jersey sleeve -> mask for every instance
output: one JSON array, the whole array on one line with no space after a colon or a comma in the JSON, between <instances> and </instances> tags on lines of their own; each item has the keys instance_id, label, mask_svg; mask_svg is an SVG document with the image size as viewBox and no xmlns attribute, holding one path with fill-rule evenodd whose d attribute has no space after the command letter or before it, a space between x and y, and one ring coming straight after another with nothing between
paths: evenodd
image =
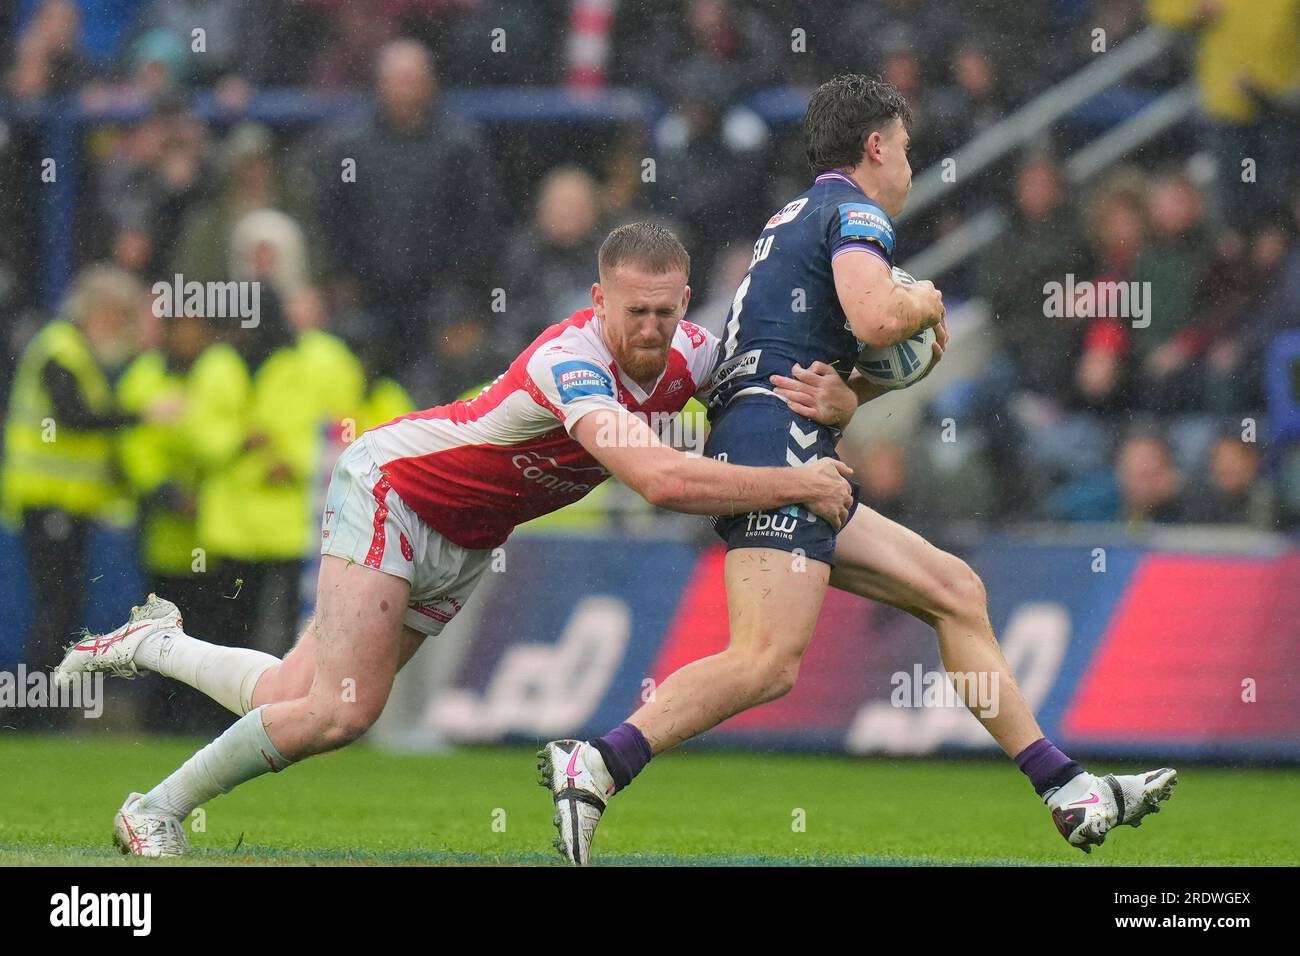
<instances>
[{"instance_id":1,"label":"jersey sleeve","mask_svg":"<svg viewBox=\"0 0 1300 956\"><path fill-rule=\"evenodd\" d=\"M895 246L895 227L889 215L880 207L874 203L865 200L841 202L837 204L828 224L828 243L832 260L841 253L856 250L865 250L875 254L884 260L887 266L893 267Z\"/></svg>"},{"instance_id":2,"label":"jersey sleeve","mask_svg":"<svg viewBox=\"0 0 1300 956\"><path fill-rule=\"evenodd\" d=\"M527 363L528 391L537 403L547 409L570 433L578 421L588 413L602 409L623 410L623 406L617 401L615 384L611 370L596 357L564 346L554 345L537 350Z\"/></svg>"}]
</instances>

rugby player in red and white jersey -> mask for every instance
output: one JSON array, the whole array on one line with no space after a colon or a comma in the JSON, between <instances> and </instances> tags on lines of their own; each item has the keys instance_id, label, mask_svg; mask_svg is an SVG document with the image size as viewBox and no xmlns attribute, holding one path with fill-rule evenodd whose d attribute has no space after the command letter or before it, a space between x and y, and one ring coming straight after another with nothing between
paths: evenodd
<instances>
[{"instance_id":1,"label":"rugby player in red and white jersey","mask_svg":"<svg viewBox=\"0 0 1300 956\"><path fill-rule=\"evenodd\" d=\"M153 672L188 683L239 715L231 727L147 793L131 793L114 819L114 840L125 853L154 857L181 855L187 849L183 821L201 804L259 775L348 744L371 727L386 703L394 676L429 635L436 635L467 601L493 555L517 524L572 503L612 474L657 506L702 515L731 514L802 504L838 529L854 503L846 465L826 458L800 467L746 468L684 453L661 443L641 415L677 414L706 381L718 355L718 340L682 318L689 302L689 256L671 232L651 223L633 223L614 230L601 247L592 306L545 330L480 396L401 417L362 434L336 462L324 510L316 612L294 649L281 660L259 651L209 643L185 634L177 605L153 594L118 631L75 641L55 673L64 678L95 671L130 677ZM808 377L805 399L835 425L849 419L860 400L834 373Z\"/></svg>"}]
</instances>

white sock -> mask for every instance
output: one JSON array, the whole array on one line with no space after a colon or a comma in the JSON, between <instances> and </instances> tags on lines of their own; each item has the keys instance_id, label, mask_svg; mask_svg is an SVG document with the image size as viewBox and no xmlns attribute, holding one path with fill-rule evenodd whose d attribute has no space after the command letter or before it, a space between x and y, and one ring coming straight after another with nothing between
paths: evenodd
<instances>
[{"instance_id":1,"label":"white sock","mask_svg":"<svg viewBox=\"0 0 1300 956\"><path fill-rule=\"evenodd\" d=\"M279 659L258 650L213 644L196 639L178 630L172 630L150 635L142 640L134 655L135 662L145 669L182 682L198 690L239 716L245 715L252 708L252 695L258 679L267 669L279 663Z\"/></svg>"},{"instance_id":2,"label":"white sock","mask_svg":"<svg viewBox=\"0 0 1300 956\"><path fill-rule=\"evenodd\" d=\"M1049 791L1044 794L1043 800L1050 808L1055 809L1065 804L1084 797L1096 781L1092 774L1085 771L1076 775L1061 787Z\"/></svg>"},{"instance_id":3,"label":"white sock","mask_svg":"<svg viewBox=\"0 0 1300 956\"><path fill-rule=\"evenodd\" d=\"M139 804L140 808L185 820L195 808L245 782L268 772L278 772L292 763L279 753L268 737L262 719L263 708L259 707L240 718L220 736L195 754L178 769L145 795Z\"/></svg>"},{"instance_id":4,"label":"white sock","mask_svg":"<svg viewBox=\"0 0 1300 956\"><path fill-rule=\"evenodd\" d=\"M601 754L595 747L588 745L584 751L582 757L586 767L591 774L594 782L601 790L603 794L612 794L615 790L613 777L609 772Z\"/></svg>"}]
</instances>

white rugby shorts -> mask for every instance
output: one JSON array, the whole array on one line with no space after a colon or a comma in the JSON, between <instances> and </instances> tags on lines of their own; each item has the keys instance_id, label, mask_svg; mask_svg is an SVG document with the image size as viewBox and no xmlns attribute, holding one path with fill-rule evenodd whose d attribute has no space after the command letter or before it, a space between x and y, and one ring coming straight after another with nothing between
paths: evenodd
<instances>
[{"instance_id":1,"label":"white rugby shorts","mask_svg":"<svg viewBox=\"0 0 1300 956\"><path fill-rule=\"evenodd\" d=\"M335 464L327 494L321 533L321 553L344 558L407 580L412 585L404 624L433 637L463 608L491 559L491 550L471 550L452 543L420 519L390 486L370 450L365 433L344 451Z\"/></svg>"}]
</instances>

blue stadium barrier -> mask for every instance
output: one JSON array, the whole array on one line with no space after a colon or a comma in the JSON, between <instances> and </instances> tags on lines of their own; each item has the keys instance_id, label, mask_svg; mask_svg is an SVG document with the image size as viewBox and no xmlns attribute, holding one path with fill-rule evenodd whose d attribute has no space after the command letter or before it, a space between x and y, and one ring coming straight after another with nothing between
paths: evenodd
<instances>
[{"instance_id":1,"label":"blue stadium barrier","mask_svg":"<svg viewBox=\"0 0 1300 956\"><path fill-rule=\"evenodd\" d=\"M1300 442L1300 331L1283 332L1274 338L1268 351L1268 362L1265 374L1268 413L1268 430L1272 440L1268 445L1270 467L1275 471L1285 457L1285 451L1290 445Z\"/></svg>"},{"instance_id":2,"label":"blue stadium barrier","mask_svg":"<svg viewBox=\"0 0 1300 956\"><path fill-rule=\"evenodd\" d=\"M990 617L1017 682L1048 737L1079 757L1300 761L1300 551L1262 540L1255 554L1226 554L1190 549L1166 552L1110 540L1100 561L1095 547L1042 544L1007 534L990 537L964 555L988 586ZM487 577L460 666L424 709L418 728L435 740L471 743L593 736L620 722L674 669L726 647L728 622L721 545L699 548L682 542L520 538L511 542L507 570ZM997 746L959 700L932 699L924 687L947 688L933 630L906 614L831 590L792 693L726 721L690 745L865 754L997 753ZM556 568L578 567L560 592L553 585Z\"/></svg>"},{"instance_id":3,"label":"blue stadium barrier","mask_svg":"<svg viewBox=\"0 0 1300 956\"><path fill-rule=\"evenodd\" d=\"M133 530L98 528L92 533L86 577L85 596L82 624L94 634L111 630L124 622L133 605L141 603L147 586L145 577L138 562L136 534ZM0 669L10 669L22 658L23 646L31 623L30 582L20 537L9 530L0 529L0 621Z\"/></svg>"},{"instance_id":4,"label":"blue stadium barrier","mask_svg":"<svg viewBox=\"0 0 1300 956\"><path fill-rule=\"evenodd\" d=\"M1047 735L1073 754L1124 758L1300 761L1300 547L1264 535L1253 552L1221 553L1207 549L1154 550L1097 531L1098 546L1044 544L1011 534L992 535L964 554L988 586L990 615L1006 657ZM518 535L510 540L508 565L486 577L474 599L463 656L410 732L453 742L521 741L598 734L624 719L656 684L682 665L725 648L729 616L722 587L723 547L673 540ZM996 753L996 746L959 701L928 700L922 685L943 674L933 631L908 615L832 590L791 694L725 722L692 745L870 754ZM93 546L85 625L95 632L117 625L144 592L130 533L100 532ZM7 585L0 600L0 670L14 667L29 614L17 538L0 534L0 568ZM563 589L554 587L556 569L573 569Z\"/></svg>"}]
</instances>

